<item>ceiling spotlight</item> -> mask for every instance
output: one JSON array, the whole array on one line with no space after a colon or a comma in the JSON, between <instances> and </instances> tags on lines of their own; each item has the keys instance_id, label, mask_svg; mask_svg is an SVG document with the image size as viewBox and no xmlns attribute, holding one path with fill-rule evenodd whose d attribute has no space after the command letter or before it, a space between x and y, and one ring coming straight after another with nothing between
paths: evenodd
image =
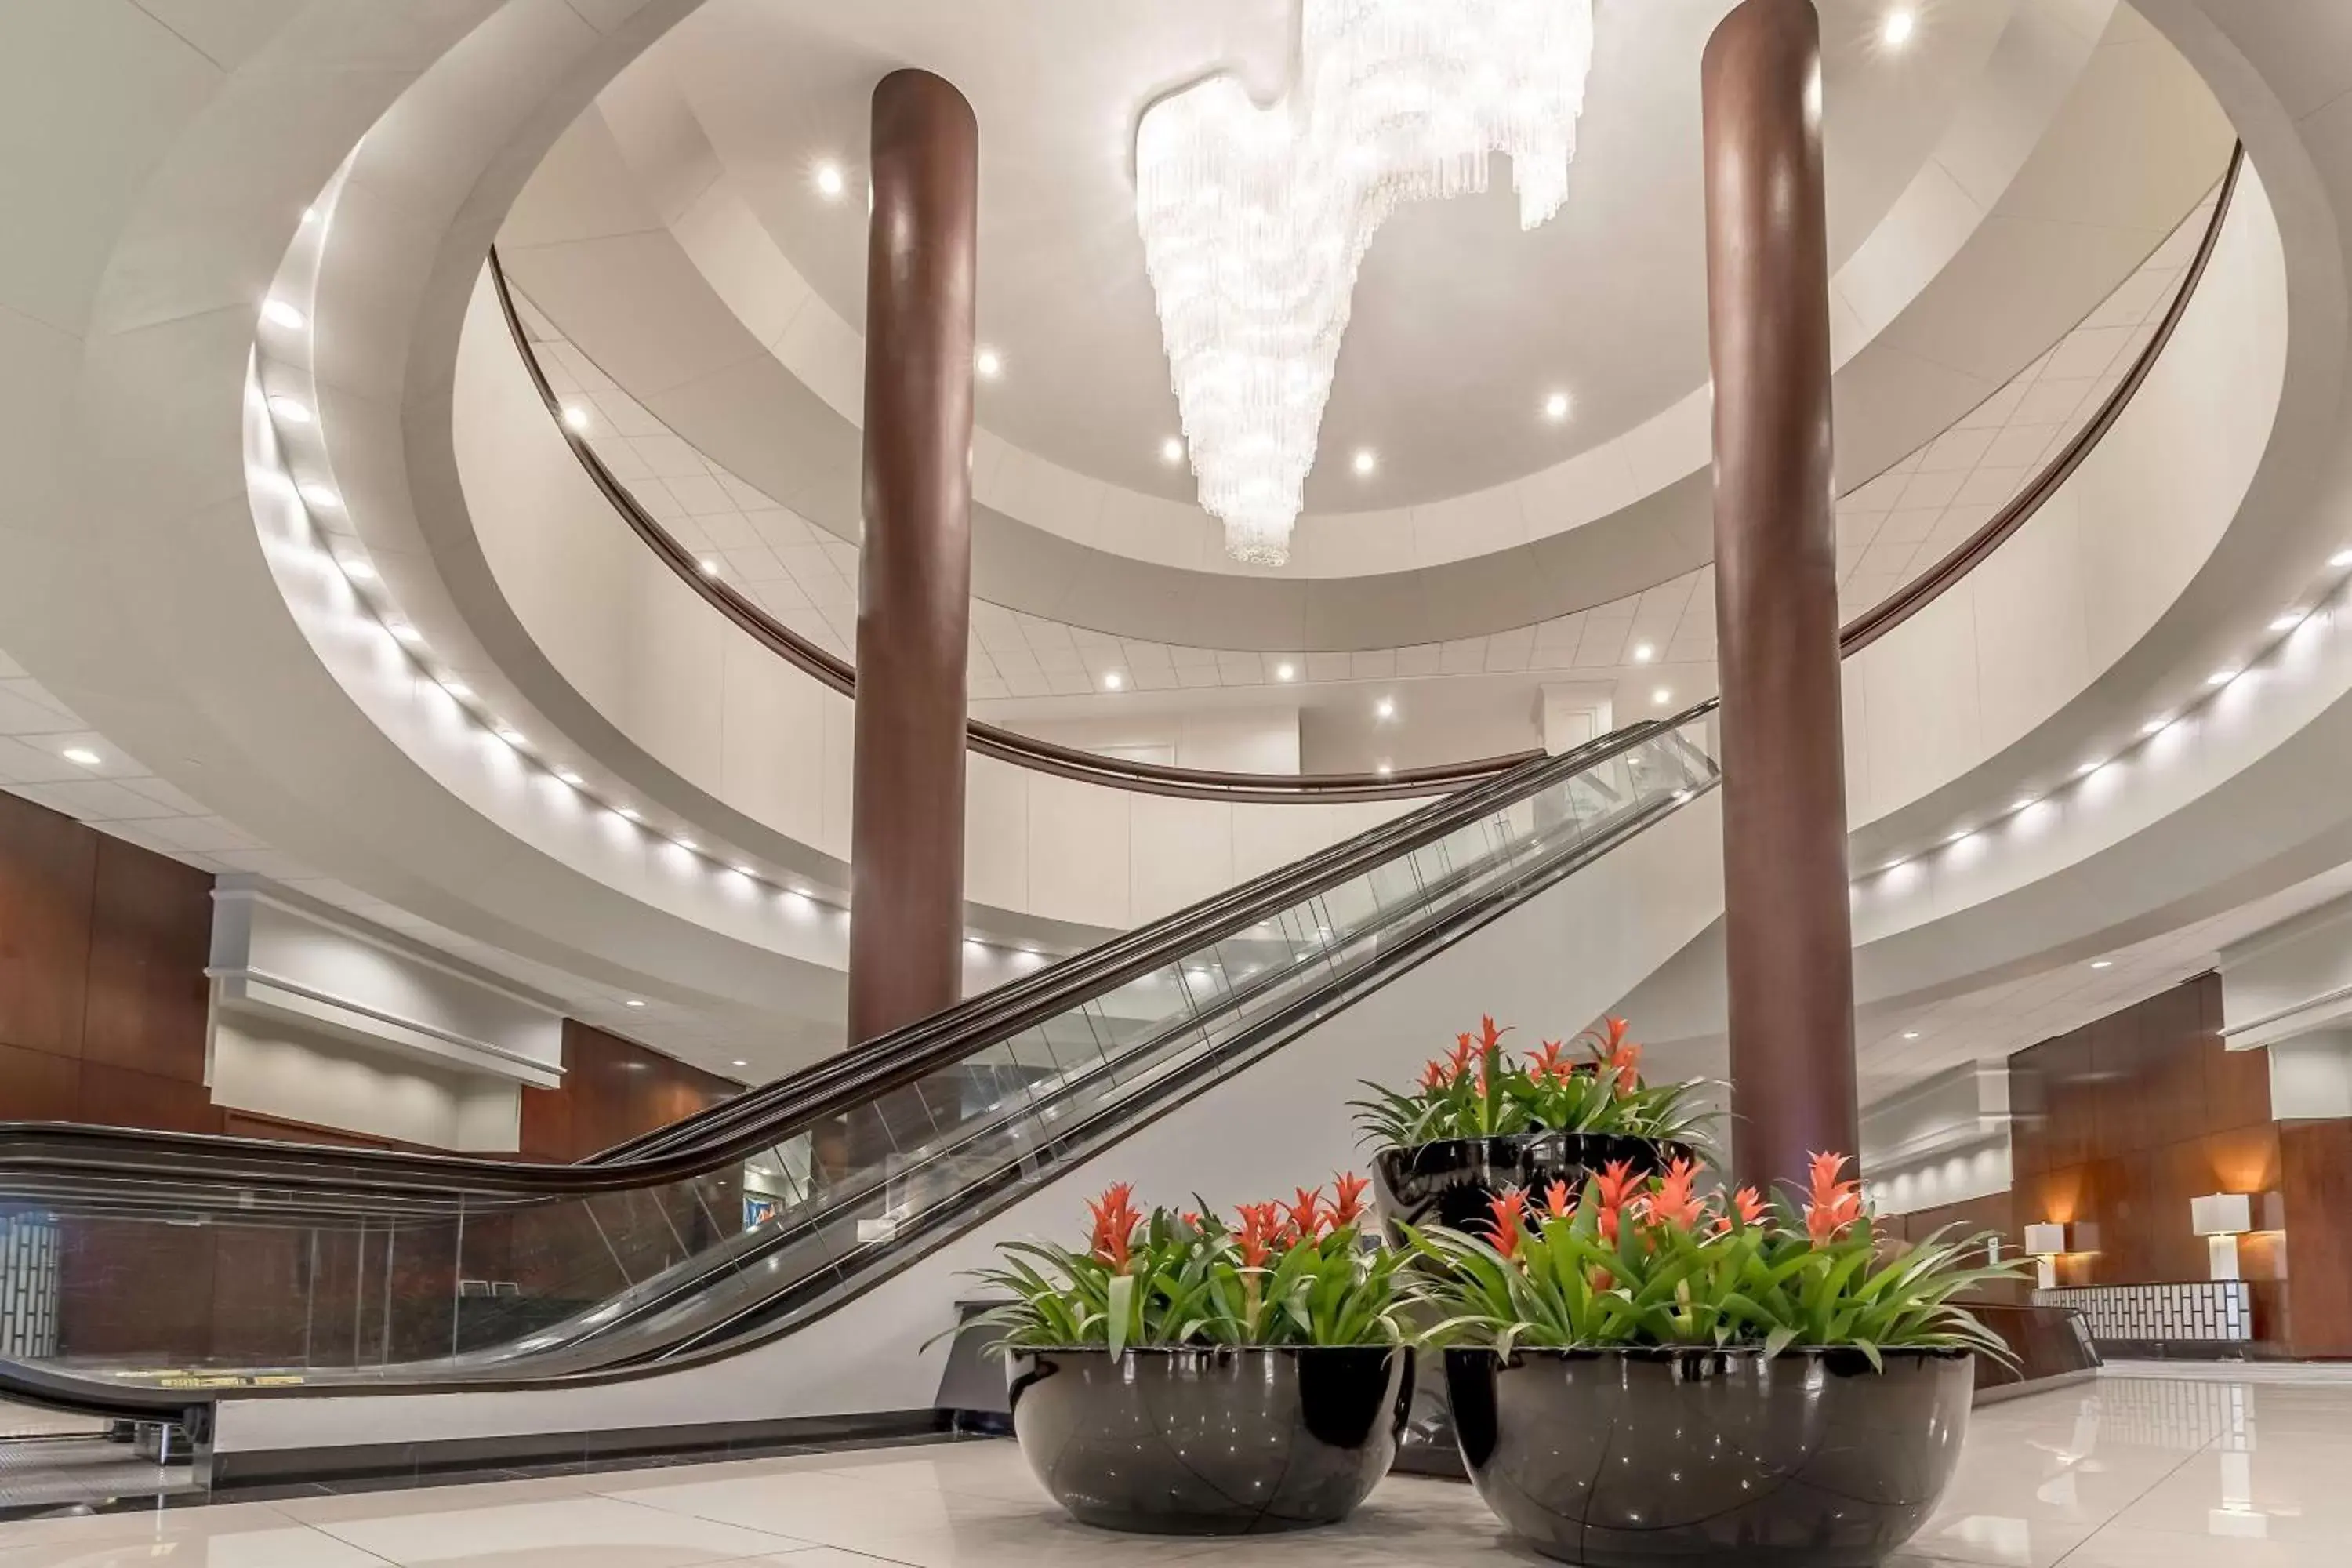
<instances>
[{"instance_id":1,"label":"ceiling spotlight","mask_svg":"<svg viewBox=\"0 0 2352 1568\"><path fill-rule=\"evenodd\" d=\"M1548 395L1543 404L1543 413L1548 419L1557 422L1565 420L1570 412L1571 401L1569 394L1563 391L1555 391Z\"/></svg>"},{"instance_id":2,"label":"ceiling spotlight","mask_svg":"<svg viewBox=\"0 0 2352 1568\"><path fill-rule=\"evenodd\" d=\"M1358 449L1353 456L1352 462L1353 471L1360 476L1370 476L1376 471L1378 465L1378 455L1373 449L1367 447Z\"/></svg>"},{"instance_id":3,"label":"ceiling spotlight","mask_svg":"<svg viewBox=\"0 0 2352 1568\"><path fill-rule=\"evenodd\" d=\"M509 727L500 727L496 731L497 738L509 746L519 749L525 744L525 738L522 733Z\"/></svg>"},{"instance_id":4,"label":"ceiling spotlight","mask_svg":"<svg viewBox=\"0 0 2352 1568\"><path fill-rule=\"evenodd\" d=\"M1163 442L1160 450L1162 462L1171 465L1181 462L1184 456L1184 445L1181 438L1170 436Z\"/></svg>"},{"instance_id":5,"label":"ceiling spotlight","mask_svg":"<svg viewBox=\"0 0 2352 1568\"><path fill-rule=\"evenodd\" d=\"M99 752L85 747L75 746L64 749L61 754L66 760L83 766L97 766L103 761Z\"/></svg>"},{"instance_id":6,"label":"ceiling spotlight","mask_svg":"<svg viewBox=\"0 0 2352 1568\"><path fill-rule=\"evenodd\" d=\"M2219 688L2226 686L2238 678L2240 671L2234 668L2224 668L2214 671L2207 679L2208 687Z\"/></svg>"},{"instance_id":7,"label":"ceiling spotlight","mask_svg":"<svg viewBox=\"0 0 2352 1568\"><path fill-rule=\"evenodd\" d=\"M642 1008L646 1005L643 1000L635 998L625 999L625 1005L633 1008Z\"/></svg>"},{"instance_id":8,"label":"ceiling spotlight","mask_svg":"<svg viewBox=\"0 0 2352 1568\"><path fill-rule=\"evenodd\" d=\"M373 581L379 575L372 563L366 559L354 557L339 557L336 563L346 577L352 581Z\"/></svg>"},{"instance_id":9,"label":"ceiling spotlight","mask_svg":"<svg viewBox=\"0 0 2352 1568\"><path fill-rule=\"evenodd\" d=\"M1907 1030L1903 1032L1902 1037L1906 1040L1915 1040L1920 1037L1917 1030Z\"/></svg>"},{"instance_id":10,"label":"ceiling spotlight","mask_svg":"<svg viewBox=\"0 0 2352 1568\"><path fill-rule=\"evenodd\" d=\"M2092 961L2089 967L2095 970L2104 970L2112 966L2112 961L2105 959Z\"/></svg>"},{"instance_id":11,"label":"ceiling spotlight","mask_svg":"<svg viewBox=\"0 0 2352 1568\"><path fill-rule=\"evenodd\" d=\"M1655 705L1664 705L1671 701L1674 693L1670 688L1661 687L1654 689L1651 698Z\"/></svg>"},{"instance_id":12,"label":"ceiling spotlight","mask_svg":"<svg viewBox=\"0 0 2352 1568\"><path fill-rule=\"evenodd\" d=\"M1124 684L1124 677L1119 671L1107 671L1100 679L1104 689L1115 691L1120 689Z\"/></svg>"},{"instance_id":13,"label":"ceiling spotlight","mask_svg":"<svg viewBox=\"0 0 2352 1568\"><path fill-rule=\"evenodd\" d=\"M722 566L716 557L706 556L699 559L698 566L704 575L715 577L719 574Z\"/></svg>"},{"instance_id":14,"label":"ceiling spotlight","mask_svg":"<svg viewBox=\"0 0 2352 1568\"><path fill-rule=\"evenodd\" d=\"M1946 842L1950 846L1958 846L1966 843L1975 837L1974 831L1963 829L1950 836Z\"/></svg>"},{"instance_id":15,"label":"ceiling spotlight","mask_svg":"<svg viewBox=\"0 0 2352 1568\"><path fill-rule=\"evenodd\" d=\"M1376 767L1376 773L1382 777L1392 775L1394 770L1392 764L1387 761L1381 761Z\"/></svg>"},{"instance_id":16,"label":"ceiling spotlight","mask_svg":"<svg viewBox=\"0 0 2352 1568\"><path fill-rule=\"evenodd\" d=\"M755 878L756 874L753 868L748 866L739 864L730 868L734 874L748 879Z\"/></svg>"},{"instance_id":17,"label":"ceiling spotlight","mask_svg":"<svg viewBox=\"0 0 2352 1568\"><path fill-rule=\"evenodd\" d=\"M2140 733L2145 736L2154 737L2170 727L2173 721L2168 716L2158 716L2148 721L2142 725Z\"/></svg>"},{"instance_id":18,"label":"ceiling spotlight","mask_svg":"<svg viewBox=\"0 0 2352 1568\"><path fill-rule=\"evenodd\" d=\"M575 432L583 432L589 427L590 416L586 407L577 405L564 405L562 413L562 421L567 427Z\"/></svg>"},{"instance_id":19,"label":"ceiling spotlight","mask_svg":"<svg viewBox=\"0 0 2352 1568\"><path fill-rule=\"evenodd\" d=\"M324 485L316 483L307 483L298 487L298 493L306 503L314 508L332 508L340 506L340 498L333 489Z\"/></svg>"},{"instance_id":20,"label":"ceiling spotlight","mask_svg":"<svg viewBox=\"0 0 2352 1568\"><path fill-rule=\"evenodd\" d=\"M738 1068L745 1068L749 1065L747 1060L741 1059L734 1059L731 1063L732 1067Z\"/></svg>"},{"instance_id":21,"label":"ceiling spotlight","mask_svg":"<svg viewBox=\"0 0 2352 1568\"><path fill-rule=\"evenodd\" d=\"M1652 644L1644 642L1636 645L1633 650L1633 660L1638 664L1648 664L1655 658L1655 649Z\"/></svg>"},{"instance_id":22,"label":"ceiling spotlight","mask_svg":"<svg viewBox=\"0 0 2352 1568\"><path fill-rule=\"evenodd\" d=\"M561 783L575 789L584 786L584 778L575 771L566 769L558 771L555 775Z\"/></svg>"},{"instance_id":23,"label":"ceiling spotlight","mask_svg":"<svg viewBox=\"0 0 2352 1568\"><path fill-rule=\"evenodd\" d=\"M2336 552L2329 558L2329 565L2339 568L2352 567L2352 549L2346 549Z\"/></svg>"},{"instance_id":24,"label":"ceiling spotlight","mask_svg":"<svg viewBox=\"0 0 2352 1568\"><path fill-rule=\"evenodd\" d=\"M672 841L677 847L689 852L693 852L698 850L698 845L695 840L683 837L674 837Z\"/></svg>"},{"instance_id":25,"label":"ceiling spotlight","mask_svg":"<svg viewBox=\"0 0 2352 1568\"><path fill-rule=\"evenodd\" d=\"M828 201L838 201L845 193L847 182L845 172L839 163L825 159L816 164L813 173L813 183L819 195Z\"/></svg>"},{"instance_id":26,"label":"ceiling spotlight","mask_svg":"<svg viewBox=\"0 0 2352 1568\"><path fill-rule=\"evenodd\" d=\"M1376 718L1384 721L1392 719L1395 715L1396 706L1393 699L1384 697L1376 703L1374 711Z\"/></svg>"},{"instance_id":27,"label":"ceiling spotlight","mask_svg":"<svg viewBox=\"0 0 2352 1568\"><path fill-rule=\"evenodd\" d=\"M2086 778L2098 772L2106 765L2106 759L2096 759L2087 761L2078 766L2074 775L2079 778Z\"/></svg>"},{"instance_id":28,"label":"ceiling spotlight","mask_svg":"<svg viewBox=\"0 0 2352 1568\"><path fill-rule=\"evenodd\" d=\"M443 689L451 697L461 700L470 698L473 694L472 689L464 681L452 678L443 679L440 683Z\"/></svg>"},{"instance_id":29,"label":"ceiling spotlight","mask_svg":"<svg viewBox=\"0 0 2352 1568\"><path fill-rule=\"evenodd\" d=\"M641 814L635 807L624 805L614 809L614 814L623 819L633 823L641 821Z\"/></svg>"},{"instance_id":30,"label":"ceiling spotlight","mask_svg":"<svg viewBox=\"0 0 2352 1568\"><path fill-rule=\"evenodd\" d=\"M2012 813L2024 811L2040 803L2038 797L2021 797L2012 804L2011 809Z\"/></svg>"},{"instance_id":31,"label":"ceiling spotlight","mask_svg":"<svg viewBox=\"0 0 2352 1568\"><path fill-rule=\"evenodd\" d=\"M404 645L415 646L422 642L422 633L415 626L405 623L400 623L391 627L391 635L397 640Z\"/></svg>"},{"instance_id":32,"label":"ceiling spotlight","mask_svg":"<svg viewBox=\"0 0 2352 1568\"><path fill-rule=\"evenodd\" d=\"M268 405L272 414L282 422L295 426L308 425L312 419L311 410L299 400L285 396L272 396L268 401Z\"/></svg>"},{"instance_id":33,"label":"ceiling spotlight","mask_svg":"<svg viewBox=\"0 0 2352 1568\"><path fill-rule=\"evenodd\" d=\"M1906 46L1916 32L1916 16L1908 8L1898 8L1888 13L1882 24L1880 31L1881 41L1888 47L1898 49Z\"/></svg>"},{"instance_id":34,"label":"ceiling spotlight","mask_svg":"<svg viewBox=\"0 0 2352 1568\"><path fill-rule=\"evenodd\" d=\"M989 347L982 347L976 352L973 363L976 374L983 379L993 380L999 377L1003 369L1003 359L998 351Z\"/></svg>"},{"instance_id":35,"label":"ceiling spotlight","mask_svg":"<svg viewBox=\"0 0 2352 1568\"><path fill-rule=\"evenodd\" d=\"M2270 624L2270 629L2274 632L2289 632L2300 626L2305 617L2301 611L2290 611L2274 618Z\"/></svg>"},{"instance_id":36,"label":"ceiling spotlight","mask_svg":"<svg viewBox=\"0 0 2352 1568\"><path fill-rule=\"evenodd\" d=\"M274 325L297 331L305 325L306 319L302 311L286 301L273 299L265 303L260 311L263 319Z\"/></svg>"},{"instance_id":37,"label":"ceiling spotlight","mask_svg":"<svg viewBox=\"0 0 2352 1568\"><path fill-rule=\"evenodd\" d=\"M1277 680L1286 682L1295 679L1297 671L1294 663L1285 662L1276 666L1276 676Z\"/></svg>"}]
</instances>

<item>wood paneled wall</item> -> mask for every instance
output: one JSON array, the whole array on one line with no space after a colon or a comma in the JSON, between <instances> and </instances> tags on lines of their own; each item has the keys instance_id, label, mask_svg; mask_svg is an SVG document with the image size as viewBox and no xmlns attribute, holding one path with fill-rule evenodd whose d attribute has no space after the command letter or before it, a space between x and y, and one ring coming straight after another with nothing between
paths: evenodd
<instances>
[{"instance_id":1,"label":"wood paneled wall","mask_svg":"<svg viewBox=\"0 0 2352 1568\"><path fill-rule=\"evenodd\" d=\"M222 1117L205 1087L206 981L212 911L210 874L110 837L16 796L0 794L0 1120L57 1120L199 1132L221 1131Z\"/></svg>"},{"instance_id":2,"label":"wood paneled wall","mask_svg":"<svg viewBox=\"0 0 2352 1568\"><path fill-rule=\"evenodd\" d=\"M524 1159L572 1162L677 1121L742 1091L744 1085L685 1064L624 1037L572 1019L565 1019L562 1038L564 1074L560 1089L522 1090L520 1150Z\"/></svg>"}]
</instances>

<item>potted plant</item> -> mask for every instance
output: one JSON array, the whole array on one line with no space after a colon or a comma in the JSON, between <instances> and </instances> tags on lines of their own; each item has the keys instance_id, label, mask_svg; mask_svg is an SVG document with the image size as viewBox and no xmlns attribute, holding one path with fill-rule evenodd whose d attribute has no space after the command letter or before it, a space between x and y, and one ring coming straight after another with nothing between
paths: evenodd
<instances>
[{"instance_id":1,"label":"potted plant","mask_svg":"<svg viewBox=\"0 0 2352 1568\"><path fill-rule=\"evenodd\" d=\"M1951 1479L1966 1429L1976 1352L2002 1355L2002 1343L1952 1299L2013 1270L1971 1263L1986 1238L1934 1238L1898 1257L1882 1254L1843 1155L1817 1155L1802 1209L1743 1190L1727 1198L1698 1192L1699 1166L1685 1159L1647 1179L1622 1163L1607 1168L1574 1196L1565 1185L1498 1196L1482 1236L1433 1229L1415 1242L1434 1267L1430 1291L1448 1316L1437 1328L1461 1452L1482 1499L1539 1553L1599 1568L1861 1568L1879 1563L1924 1524Z\"/></svg>"},{"instance_id":2,"label":"potted plant","mask_svg":"<svg viewBox=\"0 0 2352 1568\"><path fill-rule=\"evenodd\" d=\"M1567 1046L1553 1040L1514 1059L1501 1048L1507 1030L1486 1016L1476 1035L1463 1033L1450 1057L1430 1060L1415 1088L1402 1091L1367 1082L1372 1097L1353 1101L1359 1129L1378 1147L1373 1163L1377 1200L1393 1239L1401 1244L1405 1226L1465 1229L1486 1215L1494 1196L1510 1187L1540 1192L1558 1182L1580 1191L1592 1173L1619 1162L1640 1173L1662 1170L1673 1158L1695 1156L1708 1115L1698 1101L1699 1080L1652 1086L1642 1079L1640 1045L1629 1039L1626 1020L1612 1017Z\"/></svg>"},{"instance_id":3,"label":"potted plant","mask_svg":"<svg viewBox=\"0 0 2352 1568\"><path fill-rule=\"evenodd\" d=\"M979 1276L1012 1299L982 1317L1008 1357L1014 1435L1039 1481L1076 1520L1109 1529L1167 1534L1235 1534L1320 1526L1347 1517L1391 1467L1410 1397L1412 1358L1397 1317L1402 1255L1364 1234L1364 1179L1348 1173L1328 1200L1320 1188L1298 1191L1292 1202L1241 1205L1233 1225L1207 1213L1135 1210L1129 1185L1114 1185L1090 1205L1092 1234L1083 1250L1028 1240L1005 1244L1003 1264Z\"/></svg>"}]
</instances>

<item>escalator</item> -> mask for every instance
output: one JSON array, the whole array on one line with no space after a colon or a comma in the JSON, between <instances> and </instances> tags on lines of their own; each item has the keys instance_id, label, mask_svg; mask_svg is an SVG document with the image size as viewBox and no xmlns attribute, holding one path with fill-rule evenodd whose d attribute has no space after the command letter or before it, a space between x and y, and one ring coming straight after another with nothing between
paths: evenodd
<instances>
[{"instance_id":1,"label":"escalator","mask_svg":"<svg viewBox=\"0 0 2352 1568\"><path fill-rule=\"evenodd\" d=\"M47 1266L5 1282L16 1295L49 1293L0 1346L0 1397L121 1420L184 1424L202 1440L217 1402L365 1392L503 1391L657 1375L731 1356L821 1320L1101 1152L1304 1035L1659 822L1717 781L1706 738L1712 704L1519 766L1111 942L576 1165L554 1165L48 1124L0 1125L0 1225Z\"/></svg>"}]
</instances>

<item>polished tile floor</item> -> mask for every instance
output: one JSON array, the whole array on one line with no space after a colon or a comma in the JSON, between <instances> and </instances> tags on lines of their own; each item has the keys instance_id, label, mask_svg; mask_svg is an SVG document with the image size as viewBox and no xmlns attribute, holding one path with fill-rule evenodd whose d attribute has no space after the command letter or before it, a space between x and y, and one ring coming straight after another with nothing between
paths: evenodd
<instances>
[{"instance_id":1,"label":"polished tile floor","mask_svg":"<svg viewBox=\"0 0 2352 1568\"><path fill-rule=\"evenodd\" d=\"M0 1524L0 1568L126 1568L131 1563L233 1568L704 1568L761 1564L788 1568L1044 1568L1091 1564L1366 1568L1523 1563L1465 1486L1400 1478L1387 1481L1353 1521L1328 1531L1225 1542L1137 1539L1091 1531L1065 1521L1037 1492L1012 1443L974 1442L126 1514ZM1949 1504L1898 1563L1911 1568L1963 1563L2011 1568L2344 1568L2352 1563L2352 1380L2267 1368L2252 1373L2119 1368L2095 1383L1978 1411Z\"/></svg>"}]
</instances>

